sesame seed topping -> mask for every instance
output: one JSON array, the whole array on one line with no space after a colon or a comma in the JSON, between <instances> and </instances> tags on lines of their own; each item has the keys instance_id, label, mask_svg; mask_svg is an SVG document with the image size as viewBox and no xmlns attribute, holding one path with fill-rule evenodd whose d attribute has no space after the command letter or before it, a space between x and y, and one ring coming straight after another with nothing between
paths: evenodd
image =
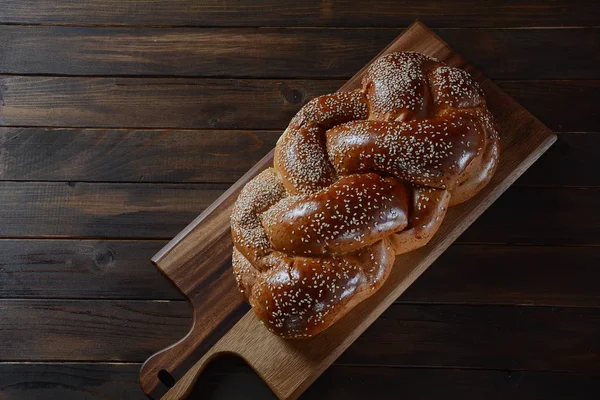
<instances>
[{"instance_id":1,"label":"sesame seed topping","mask_svg":"<svg viewBox=\"0 0 600 400\"><path fill-rule=\"evenodd\" d=\"M383 284L392 266L394 254L424 245L440 226L454 193L460 192L459 199L471 197L488 182L497 162L499 137L481 89L467 71L448 66L433 58L413 51L387 54L377 60L366 70L361 89L316 97L301 108L277 142L273 166L257 176L242 189L232 211L231 224L234 243L233 274L240 289L268 330L285 337L300 338L313 336L342 316L355 304L370 295Z\"/></svg>"}]
</instances>

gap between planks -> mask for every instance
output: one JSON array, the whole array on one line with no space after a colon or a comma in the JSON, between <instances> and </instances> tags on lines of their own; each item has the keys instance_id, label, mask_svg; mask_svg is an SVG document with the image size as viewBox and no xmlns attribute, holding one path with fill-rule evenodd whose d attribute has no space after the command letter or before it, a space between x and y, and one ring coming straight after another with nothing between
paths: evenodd
<instances>
[{"instance_id":1,"label":"gap between planks","mask_svg":"<svg viewBox=\"0 0 600 400\"><path fill-rule=\"evenodd\" d=\"M402 295L391 304L395 306L406 306L437 307L444 306L455 307L489 308L487 307L504 308L550 309L572 310L591 309L600 309L600 304L596 305L568 305L534 304L527 303L519 304L515 304L496 302L456 302L448 301L444 302L438 301L434 302L418 301L407 301L399 300ZM113 297L107 298L75 297L69 297L65 298L59 297L0 297L0 303L7 302L38 303L41 301L45 301L61 303L83 303L87 304L96 303L114 303L112 302L137 304L144 303L162 303L185 304L190 302L185 299L138 299ZM190 321L193 316L193 310L190 309Z\"/></svg>"},{"instance_id":2,"label":"gap between planks","mask_svg":"<svg viewBox=\"0 0 600 400\"><path fill-rule=\"evenodd\" d=\"M332 366L344 368L371 368L376 369L381 368L404 369L421 369L444 370L485 371L510 372L528 372L559 373L577 376L584 375L592 375L590 376L600 375L600 372L596 373L585 373L548 369L525 369L513 368L509 369L462 366L415 365L389 364L391 365L381 364L362 364L338 363L334 362ZM46 365L67 366L103 365L126 366L137 366L141 367L142 362L126 361L80 360L62 360L42 359L38 361L24 361L6 360L0 361L0 366L9 365L24 365L41 366Z\"/></svg>"},{"instance_id":3,"label":"gap between planks","mask_svg":"<svg viewBox=\"0 0 600 400\"><path fill-rule=\"evenodd\" d=\"M397 25L399 26L386 25L377 27L371 26L337 26L323 25L301 26L277 25L199 25L181 24L183 25L153 24L125 24L105 23L101 24L67 23L11 22L0 22L0 26L25 26L89 28L119 28L144 29L144 28L153 29L257 29L265 30L272 29L286 29L309 30L320 29L343 30L375 30L392 29L405 30L411 25ZM481 30L485 29L494 30L555 30L578 29L595 29L600 28L600 25L552 25L530 26L508 26L504 27L488 26L472 26L458 27L451 25L447 26L443 25L432 25L431 27L434 31L439 29L450 30ZM415 21L420 19L415 17Z\"/></svg>"}]
</instances>

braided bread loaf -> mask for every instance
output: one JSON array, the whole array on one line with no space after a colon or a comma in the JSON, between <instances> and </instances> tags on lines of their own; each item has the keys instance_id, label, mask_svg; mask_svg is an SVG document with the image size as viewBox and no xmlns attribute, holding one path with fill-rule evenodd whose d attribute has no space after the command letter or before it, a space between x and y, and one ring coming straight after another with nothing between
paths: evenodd
<instances>
[{"instance_id":1,"label":"braided bread loaf","mask_svg":"<svg viewBox=\"0 0 600 400\"><path fill-rule=\"evenodd\" d=\"M234 206L231 222L234 245L233 270L241 292L268 329L286 338L310 337L327 328L354 306L374 293L386 280L396 255L426 245L441 223L448 207L473 197L492 177L498 161L498 136L481 90L469 74L419 53L401 52L383 56L370 66L363 79L361 89L322 96L307 103L293 119L277 143L273 168L266 169L243 188Z\"/></svg>"}]
</instances>

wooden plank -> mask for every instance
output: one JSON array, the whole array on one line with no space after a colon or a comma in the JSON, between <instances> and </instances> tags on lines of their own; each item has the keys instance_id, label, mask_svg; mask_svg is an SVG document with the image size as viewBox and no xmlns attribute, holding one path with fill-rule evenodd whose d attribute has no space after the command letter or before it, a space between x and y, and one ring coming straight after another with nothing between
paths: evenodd
<instances>
[{"instance_id":1,"label":"wooden plank","mask_svg":"<svg viewBox=\"0 0 600 400\"><path fill-rule=\"evenodd\" d=\"M462 242L479 243L483 242L558 245L574 245L578 244L593 245L598 245L600 238L600 213L595 211L600 203L600 188L534 188L512 187L458 239ZM580 215L578 210L588 210Z\"/></svg>"},{"instance_id":2,"label":"wooden plank","mask_svg":"<svg viewBox=\"0 0 600 400\"><path fill-rule=\"evenodd\" d=\"M361 68L387 44L400 33L402 29L300 29L206 28L200 29L110 28L0 25L0 73L13 74L106 75L145 75L210 77L329 78L348 78ZM489 77L495 79L600 79L600 54L594 50L600 36L598 28L576 29L438 29L438 33Z\"/></svg>"},{"instance_id":3,"label":"wooden plank","mask_svg":"<svg viewBox=\"0 0 600 400\"><path fill-rule=\"evenodd\" d=\"M0 210L0 237L66 237L167 239L174 236L224 192L228 184L150 184L10 182L0 182L0 201L4 205ZM600 201L600 188L580 188L512 187L468 230L459 238L458 242L477 243L508 243L550 245L598 245L600 216L595 210ZM583 225L572 221L587 221Z\"/></svg>"},{"instance_id":4,"label":"wooden plank","mask_svg":"<svg viewBox=\"0 0 600 400\"><path fill-rule=\"evenodd\" d=\"M520 29L516 30L490 29L465 30L461 29L435 30L439 35L453 46L456 51L469 60L487 76L495 80L504 79L508 80L527 79L597 79L597 74L590 71L587 67L588 61L580 60L581 55L597 61L600 56L596 54L592 55L590 49L595 47L600 37L600 29L543 29ZM578 48L581 44L589 49L575 53L574 48ZM581 43L576 45L569 40L581 40ZM594 25L599 26L600 18ZM543 68L539 63L547 63Z\"/></svg>"},{"instance_id":5,"label":"wooden plank","mask_svg":"<svg viewBox=\"0 0 600 400\"><path fill-rule=\"evenodd\" d=\"M358 398L395 399L400 391L408 398L437 400L441 398L472 398L494 400L542 398L546 400L591 400L600 396L599 376L556 372L441 369L429 368L358 367L333 364L308 390L300 399L351 399ZM147 399L139 387L137 374L141 364L95 363L0 363L0 397L7 400L40 400L96 398L117 399ZM272 393L250 368L241 361L223 358L215 360L200 378L197 389L199 395L212 400L249 399L275 399Z\"/></svg>"},{"instance_id":6,"label":"wooden plank","mask_svg":"<svg viewBox=\"0 0 600 400\"><path fill-rule=\"evenodd\" d=\"M542 398L546 400L590 400L600 396L600 387L597 383L598 375L576 374L556 372L441 369L431 368L358 367L338 365L333 364L308 390L300 399L351 399L358 398L395 399L400 391L408 398L437 400L441 398L483 398L491 400ZM137 375L141 364L95 363L0 363L0 397L7 400L40 400L96 398L119 399L147 399L139 387ZM197 388L198 395L214 400L247 399L275 399L274 395L247 365L235 359L216 359L200 378Z\"/></svg>"},{"instance_id":7,"label":"wooden plank","mask_svg":"<svg viewBox=\"0 0 600 400\"><path fill-rule=\"evenodd\" d=\"M206 28L202 29L105 28L40 26L0 26L0 36L5 39L0 46L0 73L23 74L103 75L163 75L209 77L277 77L290 78L307 77L318 78L351 76L391 40L400 33L402 29L359 29L355 30L325 29L302 29ZM576 33L588 31L577 29Z\"/></svg>"},{"instance_id":8,"label":"wooden plank","mask_svg":"<svg viewBox=\"0 0 600 400\"><path fill-rule=\"evenodd\" d=\"M0 185L0 196L3 206L0 210L0 218L3 222L0 226L0 236L9 237L21 236L82 237L111 238L109 237L167 239L173 236L200 212L211 204L229 185L205 184L200 185L186 184L167 185L127 184L112 183L106 184L73 183L3 182Z\"/></svg>"},{"instance_id":9,"label":"wooden plank","mask_svg":"<svg viewBox=\"0 0 600 400\"><path fill-rule=\"evenodd\" d=\"M151 264L150 259L165 243L165 241L107 241L85 240L49 240L31 239L19 240L5 239L0 241L0 281L0 298L53 298L96 299L107 298L130 299L173 299L184 300L183 295Z\"/></svg>"},{"instance_id":10,"label":"wooden plank","mask_svg":"<svg viewBox=\"0 0 600 400\"><path fill-rule=\"evenodd\" d=\"M332 399L357 399L364 398L398 400L398 393L402 393L402 398L425 400L454 399L519 400L535 399L556 400L591 400L600 397L599 376L594 374L585 375L554 372L508 371L415 368L386 368L350 367L332 366L307 391L302 399L306 400L315 398Z\"/></svg>"},{"instance_id":11,"label":"wooden plank","mask_svg":"<svg viewBox=\"0 0 600 400\"><path fill-rule=\"evenodd\" d=\"M420 18L433 27L473 26L477 27L486 26L502 27L511 26L597 26L598 3L592 0L573 1L557 0L550 2L542 0L531 0L526 3L516 0L488 0L474 3L468 0L460 0L447 3L434 0L426 0L418 2L386 0L370 3L368 7L359 2L348 0L329 2L311 0L289 4L274 0L245 0L233 2L210 0L199 2L191 0L172 0L167 2L148 0L100 0L89 4L74 0L64 0L59 3L52 0L3 0L3 11L0 15L0 22L21 23L119 25L221 26L382 26L403 27L413 22L415 18Z\"/></svg>"},{"instance_id":12,"label":"wooden plank","mask_svg":"<svg viewBox=\"0 0 600 400\"><path fill-rule=\"evenodd\" d=\"M363 398L384 399L398 399L398 393L402 393L402 397L410 399L438 400L442 398L457 399L485 399L492 400L521 399L573 399L590 400L596 398L600 391L600 387L597 383L600 376L592 374L573 374L557 372L477 370L348 366L333 364L299 399L359 399ZM209 365L200 378L190 398L231 399L243 398L262 399L275 399L274 395L244 362L234 357L219 357Z\"/></svg>"},{"instance_id":13,"label":"wooden plank","mask_svg":"<svg viewBox=\"0 0 600 400\"><path fill-rule=\"evenodd\" d=\"M508 81L498 82L499 86L519 102L524 107L550 128L557 131L596 131L600 120L600 112L593 101L585 100L600 95L600 81L586 81L567 80L563 81ZM592 128L593 124L597 128Z\"/></svg>"},{"instance_id":14,"label":"wooden plank","mask_svg":"<svg viewBox=\"0 0 600 400\"><path fill-rule=\"evenodd\" d=\"M0 77L0 97L4 100L0 105L0 125L120 127L226 128L271 129L284 127L307 100L322 94L334 91L343 83L339 81L309 80L242 80L163 78L158 79L122 78L19 77L18 76Z\"/></svg>"},{"instance_id":15,"label":"wooden plank","mask_svg":"<svg viewBox=\"0 0 600 400\"><path fill-rule=\"evenodd\" d=\"M264 128L284 128L288 121L307 99L332 90L342 82L336 81L313 81L314 89L308 96L302 94L303 83L312 81L290 81L291 87L281 82L270 80L207 80L187 79L79 78L5 77L0 79L0 93L3 99L1 121L3 125L114 126L173 126L202 128L229 127L245 128L251 125L260 125ZM286 91L295 102L283 107Z\"/></svg>"},{"instance_id":16,"label":"wooden plank","mask_svg":"<svg viewBox=\"0 0 600 400\"><path fill-rule=\"evenodd\" d=\"M0 179L12 180L134 182L233 182L241 176L274 147L281 131L178 130L124 130L78 129L14 128L0 128Z\"/></svg>"},{"instance_id":17,"label":"wooden plank","mask_svg":"<svg viewBox=\"0 0 600 400\"><path fill-rule=\"evenodd\" d=\"M56 399L69 400L94 399L137 399L142 400L146 399L139 386L138 375L140 364L96 363L0 363L0 398L7 400L52 400Z\"/></svg>"},{"instance_id":18,"label":"wooden plank","mask_svg":"<svg viewBox=\"0 0 600 400\"><path fill-rule=\"evenodd\" d=\"M284 129L292 117L307 100L322 94L334 92L344 83L340 80L200 79L170 78L102 78L6 76L0 78L0 126L114 127L238 129ZM599 112L594 102L600 93L600 80L562 81L501 81L498 85L551 128L560 131L598 131Z\"/></svg>"},{"instance_id":19,"label":"wooden plank","mask_svg":"<svg viewBox=\"0 0 600 400\"><path fill-rule=\"evenodd\" d=\"M557 142L517 181L515 185L532 186L600 186L600 180L599 165L596 157L596 149L600 148L600 134L591 133L565 134L559 133Z\"/></svg>"},{"instance_id":20,"label":"wooden plank","mask_svg":"<svg viewBox=\"0 0 600 400\"><path fill-rule=\"evenodd\" d=\"M1 180L77 181L100 182L194 182L233 183L273 148L282 131L178 130L130 130L23 128L0 128L0 148ZM557 141L515 184L525 186L600 186L600 176L597 172L596 149L600 147L600 133L560 133Z\"/></svg>"},{"instance_id":21,"label":"wooden plank","mask_svg":"<svg viewBox=\"0 0 600 400\"><path fill-rule=\"evenodd\" d=\"M600 281L600 247L565 247L453 245L440 256L434 263L397 301L403 303L447 303L490 304L551 306L600 306L600 293L596 284Z\"/></svg>"},{"instance_id":22,"label":"wooden plank","mask_svg":"<svg viewBox=\"0 0 600 400\"><path fill-rule=\"evenodd\" d=\"M42 299L38 300L0 300L0 312L3 317L0 321L0 358L4 361L29 361L44 360L93 361L138 362L142 361L158 348L162 348L185 334L191 326L191 309L187 301L177 301L57 300Z\"/></svg>"},{"instance_id":23,"label":"wooden plank","mask_svg":"<svg viewBox=\"0 0 600 400\"><path fill-rule=\"evenodd\" d=\"M439 304L483 304L600 307L600 294L596 286L600 279L600 247L565 247L452 245L397 302L404 303ZM0 241L0 252L3 256L0 262L0 298L37 298L136 299L183 300L181 293L151 265L149 259L166 243L162 241L125 241L6 239ZM569 273L564 273L567 264Z\"/></svg>"},{"instance_id":24,"label":"wooden plank","mask_svg":"<svg viewBox=\"0 0 600 400\"><path fill-rule=\"evenodd\" d=\"M338 360L339 363L366 365L434 366L550 370L598 373L600 364L600 343L597 339L600 326L600 309L581 308L490 306L464 306L394 305L378 319L371 326Z\"/></svg>"},{"instance_id":25,"label":"wooden plank","mask_svg":"<svg viewBox=\"0 0 600 400\"><path fill-rule=\"evenodd\" d=\"M600 322L600 308L583 308L441 305L410 305L394 304L338 359L341 364L463 367L468 368L558 370L572 372L597 373L600 360L600 343L596 340ZM191 325L191 311L186 301L127 301L105 300L90 301L56 300L0 300L0 310L4 318L0 322L0 358L9 361L28 361L43 360L140 362L154 350L180 339Z\"/></svg>"}]
</instances>

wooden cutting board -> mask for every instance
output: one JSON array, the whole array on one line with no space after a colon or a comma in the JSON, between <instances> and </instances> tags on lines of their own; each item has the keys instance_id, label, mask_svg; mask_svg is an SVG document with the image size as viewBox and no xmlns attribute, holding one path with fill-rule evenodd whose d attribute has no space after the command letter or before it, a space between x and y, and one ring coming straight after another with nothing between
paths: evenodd
<instances>
[{"instance_id":1,"label":"wooden cutting board","mask_svg":"<svg viewBox=\"0 0 600 400\"><path fill-rule=\"evenodd\" d=\"M208 363L220 354L233 353L243 358L280 398L288 399L297 397L380 315L417 279L436 258L556 140L556 136L534 117L467 62L421 22L416 21L375 58L394 51L413 50L435 57L449 64L468 70L481 84L498 125L501 139L501 156L498 170L489 185L473 199L450 209L439 231L427 246L397 257L394 267L386 283L378 292L351 311L348 315L318 336L307 340L284 340L268 332L242 300L235 283L231 269L232 240L229 225L231 209L240 189L259 172L272 165L272 151L259 162L156 255L153 260L158 269L186 295L193 307L194 322L189 334L177 343L150 357L142 367L140 378L143 391L152 398L183 399L191 390L198 376ZM343 86L340 90L357 89L368 64Z\"/></svg>"}]
</instances>

